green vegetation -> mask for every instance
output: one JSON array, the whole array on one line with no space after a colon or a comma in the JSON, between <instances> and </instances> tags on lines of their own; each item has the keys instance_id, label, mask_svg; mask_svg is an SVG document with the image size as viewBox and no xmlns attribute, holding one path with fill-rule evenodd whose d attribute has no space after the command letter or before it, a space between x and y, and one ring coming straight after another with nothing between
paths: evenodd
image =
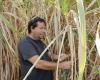
<instances>
[{"instance_id":1,"label":"green vegetation","mask_svg":"<svg viewBox=\"0 0 100 80\"><path fill-rule=\"evenodd\" d=\"M51 53L56 54L67 53L65 54L72 55L67 59L72 61L72 66L70 70L60 70L57 68L54 80L100 80L100 66L100 58L98 54L97 50L95 46L95 40L98 23L100 19L100 0L0 0L0 80L19 80L19 61L18 56L17 45L22 36L26 34L27 28L27 23L34 15L39 16L45 19L47 23L46 29L48 30L48 31L44 40L44 41L47 45L51 43L55 38L57 36L62 32L62 35L57 38L53 44L49 48ZM58 66L59 64L59 58L58 60Z\"/></svg>"}]
</instances>

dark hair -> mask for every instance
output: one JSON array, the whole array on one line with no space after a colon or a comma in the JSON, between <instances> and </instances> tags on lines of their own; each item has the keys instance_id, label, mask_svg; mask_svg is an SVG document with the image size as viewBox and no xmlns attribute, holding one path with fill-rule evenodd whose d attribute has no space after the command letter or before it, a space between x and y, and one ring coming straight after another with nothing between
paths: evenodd
<instances>
[{"instance_id":1,"label":"dark hair","mask_svg":"<svg viewBox=\"0 0 100 80\"><path fill-rule=\"evenodd\" d=\"M31 29L35 29L33 28L37 27L37 22L43 22L46 26L46 24L45 20L39 17L33 17L28 23L28 33L31 33Z\"/></svg>"}]
</instances>

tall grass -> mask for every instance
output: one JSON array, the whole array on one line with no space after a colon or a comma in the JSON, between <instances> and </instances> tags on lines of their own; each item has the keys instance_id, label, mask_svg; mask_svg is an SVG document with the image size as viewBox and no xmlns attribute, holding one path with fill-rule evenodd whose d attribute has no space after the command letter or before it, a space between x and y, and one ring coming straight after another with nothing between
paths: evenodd
<instances>
[{"instance_id":1,"label":"tall grass","mask_svg":"<svg viewBox=\"0 0 100 80\"><path fill-rule=\"evenodd\" d=\"M77 2L78 15L79 19L78 33L79 35L79 47L78 52L79 56L78 54L79 58L79 75L78 80L82 80L83 79L83 75L85 67L86 61L86 45L87 47L86 42L86 26L85 13L84 9L83 0L76 0Z\"/></svg>"},{"instance_id":2,"label":"tall grass","mask_svg":"<svg viewBox=\"0 0 100 80\"><path fill-rule=\"evenodd\" d=\"M55 75L54 80L80 80L98 80L100 79L98 69L96 69L99 64L100 66L100 59L98 58L97 51L95 47L95 38L96 28L98 20L100 17L100 13L99 0L97 0L97 3L93 3L92 5L90 4L94 1L89 0L85 0L83 6L83 0L1 0L0 3L0 80L19 80L19 62L17 49L17 45L19 41L25 34L27 26L27 23L31 18L33 15L39 16L45 19L47 23L46 29L48 31L44 40L43 40L47 45L52 43L52 45L49 48L51 54L56 54L60 55L60 54L64 53L71 56L67 58L68 62L70 60L72 61L72 65L71 69L67 70L61 70L57 68L57 69L54 74ZM62 35L57 39L54 38L58 36L61 31L63 31ZM66 29L68 30L64 32L63 29L67 28ZM58 59L58 64L59 66L59 61L60 57ZM55 39L55 42L53 41ZM87 39L87 44L86 42Z\"/></svg>"}]
</instances>

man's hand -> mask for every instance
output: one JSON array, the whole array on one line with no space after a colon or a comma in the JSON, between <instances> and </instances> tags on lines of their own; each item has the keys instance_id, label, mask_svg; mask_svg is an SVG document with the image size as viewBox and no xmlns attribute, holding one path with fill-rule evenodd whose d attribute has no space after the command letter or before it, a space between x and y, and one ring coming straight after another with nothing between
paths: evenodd
<instances>
[{"instance_id":1,"label":"man's hand","mask_svg":"<svg viewBox=\"0 0 100 80\"><path fill-rule=\"evenodd\" d=\"M61 54L60 57L60 62L61 62L66 59L67 59L68 56L69 58L69 55L63 54ZM60 55L53 54L52 59L57 61L58 60L58 56Z\"/></svg>"},{"instance_id":2,"label":"man's hand","mask_svg":"<svg viewBox=\"0 0 100 80\"><path fill-rule=\"evenodd\" d=\"M60 62L66 59L67 59L68 55L64 54L61 54L60 57Z\"/></svg>"},{"instance_id":3,"label":"man's hand","mask_svg":"<svg viewBox=\"0 0 100 80\"><path fill-rule=\"evenodd\" d=\"M59 64L59 68L64 69L70 69L71 67L71 61L65 61Z\"/></svg>"}]
</instances>

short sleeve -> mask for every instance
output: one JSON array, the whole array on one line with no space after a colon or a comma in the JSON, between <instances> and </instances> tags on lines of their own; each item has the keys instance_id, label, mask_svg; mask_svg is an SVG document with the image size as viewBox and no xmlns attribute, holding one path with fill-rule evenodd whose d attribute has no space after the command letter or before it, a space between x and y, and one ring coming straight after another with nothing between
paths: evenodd
<instances>
[{"instance_id":1,"label":"short sleeve","mask_svg":"<svg viewBox=\"0 0 100 80\"><path fill-rule=\"evenodd\" d=\"M26 42L19 44L19 54L24 58L22 59L27 60L33 56L38 55L36 50L34 46L31 44L27 42Z\"/></svg>"}]
</instances>

